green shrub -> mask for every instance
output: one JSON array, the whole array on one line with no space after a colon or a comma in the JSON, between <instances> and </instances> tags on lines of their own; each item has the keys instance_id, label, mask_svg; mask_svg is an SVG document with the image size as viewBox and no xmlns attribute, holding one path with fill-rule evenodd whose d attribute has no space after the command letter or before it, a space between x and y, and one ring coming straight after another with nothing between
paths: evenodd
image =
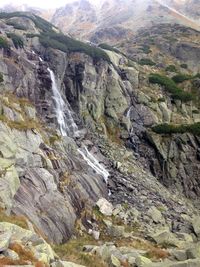
<instances>
[{"instance_id":1,"label":"green shrub","mask_svg":"<svg viewBox=\"0 0 200 267\"><path fill-rule=\"evenodd\" d=\"M152 61L153 60L146 58L141 59L138 63L141 65L148 65L152 66L156 65L156 63Z\"/></svg>"},{"instance_id":2,"label":"green shrub","mask_svg":"<svg viewBox=\"0 0 200 267\"><path fill-rule=\"evenodd\" d=\"M5 48L3 49L9 48L9 45L6 39L2 37L0 37L0 49Z\"/></svg>"},{"instance_id":3,"label":"green shrub","mask_svg":"<svg viewBox=\"0 0 200 267\"><path fill-rule=\"evenodd\" d=\"M14 45L16 49L21 48L25 47L24 46L23 40L22 37L19 36L19 35L12 33L7 33L7 37L11 39L12 39Z\"/></svg>"},{"instance_id":4,"label":"green shrub","mask_svg":"<svg viewBox=\"0 0 200 267\"><path fill-rule=\"evenodd\" d=\"M171 72L176 72L177 70L175 65L170 65L168 66L167 66L165 70Z\"/></svg>"},{"instance_id":5,"label":"green shrub","mask_svg":"<svg viewBox=\"0 0 200 267\"><path fill-rule=\"evenodd\" d=\"M200 122L192 124L177 125L167 124L163 124L157 125L153 127L152 128L153 131L159 134L175 134L180 133L178 134L188 133L186 132L191 133L195 135L200 136Z\"/></svg>"},{"instance_id":6,"label":"green shrub","mask_svg":"<svg viewBox=\"0 0 200 267\"><path fill-rule=\"evenodd\" d=\"M128 60L127 67L135 67L135 62L129 59Z\"/></svg>"},{"instance_id":7,"label":"green shrub","mask_svg":"<svg viewBox=\"0 0 200 267\"><path fill-rule=\"evenodd\" d=\"M193 110L192 113L195 114L200 114L200 111L198 110Z\"/></svg>"},{"instance_id":8,"label":"green shrub","mask_svg":"<svg viewBox=\"0 0 200 267\"><path fill-rule=\"evenodd\" d=\"M193 77L196 78L200 78L200 73L198 73Z\"/></svg>"},{"instance_id":9,"label":"green shrub","mask_svg":"<svg viewBox=\"0 0 200 267\"><path fill-rule=\"evenodd\" d=\"M98 46L103 49L111 51L118 53L121 53L119 50L105 43L101 43L103 44L99 44Z\"/></svg>"},{"instance_id":10,"label":"green shrub","mask_svg":"<svg viewBox=\"0 0 200 267\"><path fill-rule=\"evenodd\" d=\"M158 102L165 102L165 98L163 97L162 97L158 99Z\"/></svg>"},{"instance_id":11,"label":"green shrub","mask_svg":"<svg viewBox=\"0 0 200 267\"><path fill-rule=\"evenodd\" d=\"M142 45L144 46L140 49L146 54L148 54L152 52L149 45Z\"/></svg>"},{"instance_id":12,"label":"green shrub","mask_svg":"<svg viewBox=\"0 0 200 267\"><path fill-rule=\"evenodd\" d=\"M193 78L191 75L185 74L181 74L181 73L176 75L172 78L175 83L181 83L187 80L189 80Z\"/></svg>"},{"instance_id":13,"label":"green shrub","mask_svg":"<svg viewBox=\"0 0 200 267\"><path fill-rule=\"evenodd\" d=\"M103 59L109 62L110 62L110 59L108 55L102 49L95 47L89 45L77 40L71 38L62 34L54 33L46 33L48 34L43 34L39 36L40 41L43 46L47 48L50 47L56 49L58 49L64 52L79 52L84 53L92 57L93 59L99 61L97 60Z\"/></svg>"},{"instance_id":14,"label":"green shrub","mask_svg":"<svg viewBox=\"0 0 200 267\"><path fill-rule=\"evenodd\" d=\"M0 83L2 83L4 81L3 76L2 72L1 74L0 72Z\"/></svg>"},{"instance_id":15,"label":"green shrub","mask_svg":"<svg viewBox=\"0 0 200 267\"><path fill-rule=\"evenodd\" d=\"M36 27L40 29L44 32L52 32L54 26L50 23L38 16L37 15L29 14L25 12L10 12L12 13L1 12L0 15L0 19L9 19L15 17L24 17L29 19L33 21Z\"/></svg>"},{"instance_id":16,"label":"green shrub","mask_svg":"<svg viewBox=\"0 0 200 267\"><path fill-rule=\"evenodd\" d=\"M180 67L186 69L188 68L188 65L184 63L185 64L181 64Z\"/></svg>"},{"instance_id":17,"label":"green shrub","mask_svg":"<svg viewBox=\"0 0 200 267\"><path fill-rule=\"evenodd\" d=\"M173 99L178 99L184 102L187 102L193 100L194 98L193 94L186 92L179 88L174 81L166 76L163 76L159 74L151 74L149 78L149 82L155 84L160 84L160 85L165 87L165 88L171 95Z\"/></svg>"},{"instance_id":18,"label":"green shrub","mask_svg":"<svg viewBox=\"0 0 200 267\"><path fill-rule=\"evenodd\" d=\"M5 24L13 26L15 29L20 30L27 30L27 28L23 25L15 22L9 21L11 22L8 22Z\"/></svg>"}]
</instances>

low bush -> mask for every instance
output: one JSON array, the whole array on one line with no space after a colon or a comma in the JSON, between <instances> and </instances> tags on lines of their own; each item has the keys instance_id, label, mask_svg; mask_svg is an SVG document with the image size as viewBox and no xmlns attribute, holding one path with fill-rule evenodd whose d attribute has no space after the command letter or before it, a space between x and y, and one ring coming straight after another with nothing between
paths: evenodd
<instances>
[{"instance_id":1,"label":"low bush","mask_svg":"<svg viewBox=\"0 0 200 267\"><path fill-rule=\"evenodd\" d=\"M7 37L11 39L12 39L14 45L16 49L21 48L25 47L24 46L24 43L22 37L16 34L12 33L7 33Z\"/></svg>"},{"instance_id":2,"label":"low bush","mask_svg":"<svg viewBox=\"0 0 200 267\"><path fill-rule=\"evenodd\" d=\"M177 70L175 65L170 65L168 66L167 66L165 70L171 72L176 72Z\"/></svg>"},{"instance_id":3,"label":"low bush","mask_svg":"<svg viewBox=\"0 0 200 267\"><path fill-rule=\"evenodd\" d=\"M188 68L188 65L184 63L185 64L181 64L180 67L186 69Z\"/></svg>"},{"instance_id":4,"label":"low bush","mask_svg":"<svg viewBox=\"0 0 200 267\"><path fill-rule=\"evenodd\" d=\"M148 58L144 58L142 59L138 62L140 65L146 65L153 66L157 64L150 59Z\"/></svg>"},{"instance_id":5,"label":"low bush","mask_svg":"<svg viewBox=\"0 0 200 267\"><path fill-rule=\"evenodd\" d=\"M179 88L174 81L166 76L165 76L158 74L151 74L149 78L149 82L154 84L158 84L164 86L166 90L170 93L173 99L178 99L184 102L187 102L193 100L194 98L193 94L186 92Z\"/></svg>"},{"instance_id":6,"label":"low bush","mask_svg":"<svg viewBox=\"0 0 200 267\"><path fill-rule=\"evenodd\" d=\"M152 52L149 45L142 45L144 46L140 49L146 54L148 54Z\"/></svg>"},{"instance_id":7,"label":"low bush","mask_svg":"<svg viewBox=\"0 0 200 267\"><path fill-rule=\"evenodd\" d=\"M50 33L46 34L42 34L39 38L41 43L44 47L49 47L60 50L64 52L81 52L86 54L90 56L94 59L98 61L98 60L103 59L109 62L110 62L110 59L108 55L102 49L95 47L89 45L77 40L71 38L62 34L54 33Z\"/></svg>"},{"instance_id":8,"label":"low bush","mask_svg":"<svg viewBox=\"0 0 200 267\"><path fill-rule=\"evenodd\" d=\"M29 14L25 12L10 12L12 13L1 12L0 15L0 19L9 19L15 17L24 17L29 19L33 21L36 27L43 31L44 32L52 32L54 26L50 23L40 17L36 15Z\"/></svg>"},{"instance_id":9,"label":"low bush","mask_svg":"<svg viewBox=\"0 0 200 267\"><path fill-rule=\"evenodd\" d=\"M181 74L181 73L176 75L172 78L175 83L181 83L187 80L189 80L193 78L193 76L186 74Z\"/></svg>"},{"instance_id":10,"label":"low bush","mask_svg":"<svg viewBox=\"0 0 200 267\"><path fill-rule=\"evenodd\" d=\"M9 46L8 42L5 38L1 37L0 38L0 49L4 49L9 48Z\"/></svg>"},{"instance_id":11,"label":"low bush","mask_svg":"<svg viewBox=\"0 0 200 267\"><path fill-rule=\"evenodd\" d=\"M118 53L121 53L119 50L105 43L101 43L103 44L99 44L98 46L103 49L111 51Z\"/></svg>"},{"instance_id":12,"label":"low bush","mask_svg":"<svg viewBox=\"0 0 200 267\"><path fill-rule=\"evenodd\" d=\"M1 74L0 72L0 83L2 83L4 81L3 76L2 72Z\"/></svg>"},{"instance_id":13,"label":"low bush","mask_svg":"<svg viewBox=\"0 0 200 267\"><path fill-rule=\"evenodd\" d=\"M160 124L153 127L152 128L153 131L159 134L175 134L180 133L178 134L188 133L186 132L191 133L195 135L200 136L200 122L192 124L175 125L169 124Z\"/></svg>"},{"instance_id":14,"label":"low bush","mask_svg":"<svg viewBox=\"0 0 200 267\"><path fill-rule=\"evenodd\" d=\"M27 30L27 28L23 25L13 21L9 21L5 23L8 25L10 25L14 27L15 29L20 30Z\"/></svg>"}]
</instances>

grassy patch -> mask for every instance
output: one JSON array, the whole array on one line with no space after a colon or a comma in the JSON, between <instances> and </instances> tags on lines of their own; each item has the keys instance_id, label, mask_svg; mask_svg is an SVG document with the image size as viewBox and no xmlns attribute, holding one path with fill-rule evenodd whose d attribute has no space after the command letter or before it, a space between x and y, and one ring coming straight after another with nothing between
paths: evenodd
<instances>
[{"instance_id":1,"label":"grassy patch","mask_svg":"<svg viewBox=\"0 0 200 267\"><path fill-rule=\"evenodd\" d=\"M158 247L153 247L155 248L151 248L150 251L149 249L145 256L148 258L150 258L152 260L161 260L159 259L163 260L169 257L170 255L168 251L164 249L162 249Z\"/></svg>"},{"instance_id":2,"label":"grassy patch","mask_svg":"<svg viewBox=\"0 0 200 267\"><path fill-rule=\"evenodd\" d=\"M2 209L0 209L0 222L6 222L11 223L17 225L22 228L27 229L28 229L28 224L27 226L26 218L23 216L10 215L6 215L4 210Z\"/></svg>"},{"instance_id":3,"label":"grassy patch","mask_svg":"<svg viewBox=\"0 0 200 267\"><path fill-rule=\"evenodd\" d=\"M12 33L7 33L7 37L11 39L12 39L14 45L16 49L21 48L25 47L24 46L24 43L22 37L16 34Z\"/></svg>"},{"instance_id":4,"label":"grassy patch","mask_svg":"<svg viewBox=\"0 0 200 267\"><path fill-rule=\"evenodd\" d=\"M189 101L194 100L194 95L190 93L184 91L178 87L174 81L166 76L165 76L158 74L151 74L149 78L149 82L153 84L158 84L164 86L166 90L170 93L173 99L178 99L184 102L188 102Z\"/></svg>"},{"instance_id":5,"label":"grassy patch","mask_svg":"<svg viewBox=\"0 0 200 267\"><path fill-rule=\"evenodd\" d=\"M200 136L200 122L192 124L177 125L167 124L160 124L153 127L152 128L153 131L159 134L175 134L179 133L180 134L187 133L191 133L195 135Z\"/></svg>"},{"instance_id":6,"label":"grassy patch","mask_svg":"<svg viewBox=\"0 0 200 267\"><path fill-rule=\"evenodd\" d=\"M64 260L75 262L75 263L85 265L88 267L107 267L109 266L102 261L101 261L100 257L95 255L89 254L84 253L82 250L83 250L83 246L88 244L92 245L96 245L96 241L89 237L79 237L79 238L72 240L71 240L67 243L62 245L58 245L54 246L54 249L57 254Z\"/></svg>"},{"instance_id":7,"label":"grassy patch","mask_svg":"<svg viewBox=\"0 0 200 267\"><path fill-rule=\"evenodd\" d=\"M146 65L153 66L157 64L150 59L148 58L144 58L142 59L138 62L140 65Z\"/></svg>"},{"instance_id":8,"label":"grassy patch","mask_svg":"<svg viewBox=\"0 0 200 267\"><path fill-rule=\"evenodd\" d=\"M1 37L0 38L0 49L4 49L9 48L9 46L8 42L5 38Z\"/></svg>"},{"instance_id":9,"label":"grassy patch","mask_svg":"<svg viewBox=\"0 0 200 267\"><path fill-rule=\"evenodd\" d=\"M59 136L56 134L51 136L50 135L49 142L52 146L53 145L58 141L62 140L61 139L61 136Z\"/></svg>"}]
</instances>

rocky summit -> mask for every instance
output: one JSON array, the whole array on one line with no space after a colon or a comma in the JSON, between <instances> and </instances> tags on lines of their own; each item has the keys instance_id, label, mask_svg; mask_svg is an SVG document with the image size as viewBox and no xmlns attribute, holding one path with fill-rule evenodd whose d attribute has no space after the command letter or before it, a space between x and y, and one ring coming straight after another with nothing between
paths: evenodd
<instances>
[{"instance_id":1,"label":"rocky summit","mask_svg":"<svg viewBox=\"0 0 200 267\"><path fill-rule=\"evenodd\" d=\"M200 36L198 20L198 1L151 1L134 1L137 7L132 14L131 5L128 13L129 1L105 1L103 11L99 12L100 4L93 7L89 1L81 1L59 8L52 19L53 25L38 15L44 15L44 11L29 8L24 12L4 8L0 14L0 266L73 267L200 267L200 63ZM145 18L141 27L131 31L133 20L140 19L144 10L152 15ZM160 15L156 22L146 23L152 19L155 10L162 10L166 16ZM105 25L98 20L95 12L102 15ZM93 20L94 25L84 24L88 17ZM72 35L84 40L89 39L87 43L71 37ZM68 13L67 28L63 20ZM72 19L74 10L77 20ZM187 6L187 2L191 4L191 11ZM116 2L120 8L116 10Z\"/></svg>"}]
</instances>

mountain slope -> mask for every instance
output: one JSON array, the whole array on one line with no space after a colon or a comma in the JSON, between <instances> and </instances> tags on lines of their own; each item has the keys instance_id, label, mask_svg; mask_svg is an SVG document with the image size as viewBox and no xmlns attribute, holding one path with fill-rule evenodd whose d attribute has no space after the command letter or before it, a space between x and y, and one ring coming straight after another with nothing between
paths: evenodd
<instances>
[{"instance_id":1,"label":"mountain slope","mask_svg":"<svg viewBox=\"0 0 200 267\"><path fill-rule=\"evenodd\" d=\"M191 18L185 10L187 5L177 7L174 3L165 3L168 1L159 1L151 0L139 1L135 0L119 1L104 1L101 5L97 7L87 1L74 2L58 9L55 13L51 21L66 33L72 34L72 35L81 39L88 40L90 39L93 42L111 42L115 43L120 40L129 38L139 29L146 27L150 27L155 24L164 23L178 23L189 26L196 29L200 29L199 21Z\"/></svg>"},{"instance_id":2,"label":"mountain slope","mask_svg":"<svg viewBox=\"0 0 200 267\"><path fill-rule=\"evenodd\" d=\"M39 17L30 13L16 12L0 14L0 134L0 242L1 255L0 266L26 264L60 267L73 265L59 260L50 247L52 243L59 256L66 260L70 260L88 267L95 267L113 266L113 261L120 266L140 265L140 261L145 261L153 267L157 266L156 261L167 258L169 267L178 264L199 264L199 259L191 250L198 249L199 229L198 224L200 187L199 186L199 137L200 133L199 100L199 32L180 25L163 24L140 31L129 43L120 43L119 47L123 52L104 44L103 48L83 43L62 34L56 27ZM17 252L10 263L9 250ZM177 258L177 251L184 254L184 258ZM25 227L30 230L25 231L20 227Z\"/></svg>"}]
</instances>

